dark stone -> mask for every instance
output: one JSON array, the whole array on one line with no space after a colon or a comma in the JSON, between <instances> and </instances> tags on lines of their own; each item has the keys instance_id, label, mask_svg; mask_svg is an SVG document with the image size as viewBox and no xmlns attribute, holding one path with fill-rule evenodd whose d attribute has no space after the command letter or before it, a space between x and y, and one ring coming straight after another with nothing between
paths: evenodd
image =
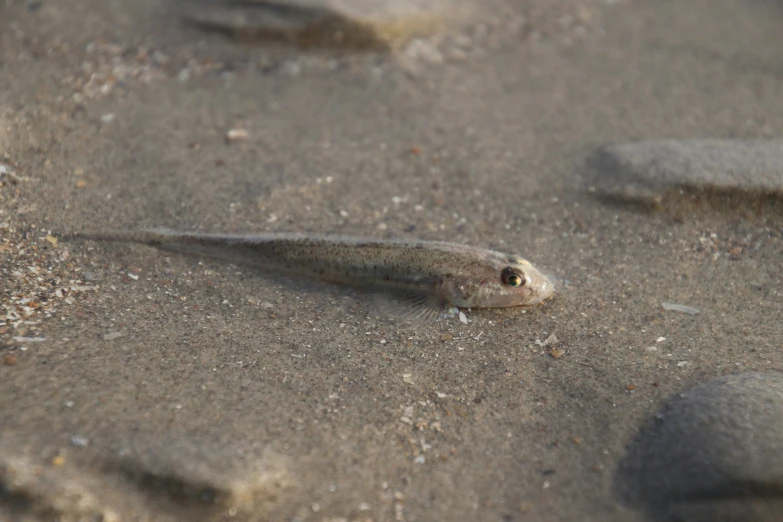
<instances>
[{"instance_id":1,"label":"dark stone","mask_svg":"<svg viewBox=\"0 0 783 522\"><path fill-rule=\"evenodd\" d=\"M633 440L616 473L614 484L615 492L624 503L643 511L653 520L706 522L783 520L783 373L774 372L733 375L715 379L674 397L664 407Z\"/></svg>"},{"instance_id":2,"label":"dark stone","mask_svg":"<svg viewBox=\"0 0 783 522\"><path fill-rule=\"evenodd\" d=\"M753 140L703 139L699 140L671 140L649 141L611 145L599 149L589 161L590 180L598 192L604 195L633 200L660 201L671 191L680 188L701 189L725 192L776 194L783 195L783 140Z\"/></svg>"}]
</instances>

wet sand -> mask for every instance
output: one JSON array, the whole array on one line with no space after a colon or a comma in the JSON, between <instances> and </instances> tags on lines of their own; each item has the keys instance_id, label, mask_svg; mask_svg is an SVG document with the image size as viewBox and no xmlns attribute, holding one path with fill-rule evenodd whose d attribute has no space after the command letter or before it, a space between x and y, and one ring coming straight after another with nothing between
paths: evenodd
<instances>
[{"instance_id":1,"label":"wet sand","mask_svg":"<svg viewBox=\"0 0 783 522\"><path fill-rule=\"evenodd\" d=\"M638 433L670 398L714 378L740 372L783 372L783 221L779 200L751 197L738 203L677 193L662 208L602 198L591 187L587 159L602 145L629 141L698 138L776 138L783 134L783 4L724 0L585 2L586 15L567 2L511 4L528 25L468 29L460 47L443 48L440 60L415 55L362 54L246 45L181 24L173 13L152 1L113 4L89 0L71 6L14 2L0 7L0 161L9 170L0 189L4 326L0 326L0 484L0 515L16 521L102 515L107 520L440 520L647 520L618 490L618 469ZM518 254L570 283L553 300L529 309L467 312L469 323L401 324L379 312L372 296L202 259L161 253L147 247L61 240L70 231L162 227L207 232L305 232L454 241ZM662 309L662 301L698 308L697 316ZM749 475L778 464L762 459L749 465ZM231 129L247 130L247 137L226 139Z\"/></svg>"}]
</instances>

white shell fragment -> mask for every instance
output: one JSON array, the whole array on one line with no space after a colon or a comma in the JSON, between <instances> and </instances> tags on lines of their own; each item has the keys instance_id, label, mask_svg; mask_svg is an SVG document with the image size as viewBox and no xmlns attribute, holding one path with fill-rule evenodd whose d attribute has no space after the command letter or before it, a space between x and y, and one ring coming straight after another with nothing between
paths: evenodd
<instances>
[{"instance_id":1,"label":"white shell fragment","mask_svg":"<svg viewBox=\"0 0 783 522\"><path fill-rule=\"evenodd\" d=\"M687 314L694 315L701 313L699 310L685 305L663 302L662 301L661 305L665 310L682 312Z\"/></svg>"},{"instance_id":2,"label":"white shell fragment","mask_svg":"<svg viewBox=\"0 0 783 522\"><path fill-rule=\"evenodd\" d=\"M235 128L229 130L226 135L226 140L229 142L245 141L249 138L249 134L247 130L239 128Z\"/></svg>"}]
</instances>

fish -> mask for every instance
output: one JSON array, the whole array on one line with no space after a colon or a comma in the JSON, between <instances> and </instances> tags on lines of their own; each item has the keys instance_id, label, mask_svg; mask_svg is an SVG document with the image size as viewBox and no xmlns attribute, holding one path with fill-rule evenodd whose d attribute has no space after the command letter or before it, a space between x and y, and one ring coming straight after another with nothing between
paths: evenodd
<instances>
[{"instance_id":1,"label":"fish","mask_svg":"<svg viewBox=\"0 0 783 522\"><path fill-rule=\"evenodd\" d=\"M133 232L77 233L74 237L90 240L137 243L165 251L202 256L270 270L294 278L307 278L393 294L413 305L412 314L420 318L431 318L450 308L467 309L500 308L535 305L551 297L555 289L554 281L522 257L456 243L436 241L377 239L320 235L273 233L257 235L232 235L193 233L157 228Z\"/></svg>"}]
</instances>

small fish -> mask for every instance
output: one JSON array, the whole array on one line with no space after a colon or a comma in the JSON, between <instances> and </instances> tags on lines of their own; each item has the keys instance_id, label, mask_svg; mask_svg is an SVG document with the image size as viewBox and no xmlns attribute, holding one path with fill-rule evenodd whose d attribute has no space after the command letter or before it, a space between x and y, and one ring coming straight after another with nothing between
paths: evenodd
<instances>
[{"instance_id":1,"label":"small fish","mask_svg":"<svg viewBox=\"0 0 783 522\"><path fill-rule=\"evenodd\" d=\"M273 270L290 276L310 278L395 294L416 305L417 315L432 317L447 307L468 308L493 308L523 306L537 304L553 295L554 283L524 258L460 244L441 242L369 239L342 237L281 234L268 234L249 236L189 233L160 229L150 229L137 232L74 235L86 239L139 243L167 251L199 255Z\"/></svg>"}]
</instances>

